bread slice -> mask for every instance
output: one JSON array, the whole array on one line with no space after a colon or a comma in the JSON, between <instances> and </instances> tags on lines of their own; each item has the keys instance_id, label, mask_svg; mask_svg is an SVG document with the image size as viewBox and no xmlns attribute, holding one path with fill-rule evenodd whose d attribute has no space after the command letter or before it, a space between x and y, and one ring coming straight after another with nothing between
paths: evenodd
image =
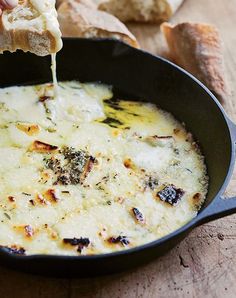
<instances>
[{"instance_id":1,"label":"bread slice","mask_svg":"<svg viewBox=\"0 0 236 298\"><path fill-rule=\"evenodd\" d=\"M123 0L103 0L98 7L101 10L108 12L113 15L120 19L121 21L126 22L132 21L141 22L158 23L169 20L170 18L175 12L184 0Z\"/></svg>"},{"instance_id":2,"label":"bread slice","mask_svg":"<svg viewBox=\"0 0 236 298\"><path fill-rule=\"evenodd\" d=\"M213 25L194 23L183 23L173 26L167 23L163 23L161 28L166 38L170 52L170 57L179 65L194 75L210 89L222 103L225 101L228 95L228 88L226 83L225 74L222 45L218 30Z\"/></svg>"},{"instance_id":3,"label":"bread slice","mask_svg":"<svg viewBox=\"0 0 236 298\"><path fill-rule=\"evenodd\" d=\"M135 47L139 47L138 43L136 39L123 23L113 16L108 14L109 13L99 11L89 5L85 5L85 1L73 0L67 0L61 4L58 10L58 18L60 25L61 30L64 37L73 37L96 38L114 38L119 39Z\"/></svg>"},{"instance_id":4,"label":"bread slice","mask_svg":"<svg viewBox=\"0 0 236 298\"><path fill-rule=\"evenodd\" d=\"M29 51L37 55L42 56L58 52L62 46L61 33L59 28L59 24L57 20L57 13L55 7L55 0L19 0L19 4L12 10L5 10L0 18L0 52L9 51L14 52L18 49L25 51Z\"/></svg>"}]
</instances>

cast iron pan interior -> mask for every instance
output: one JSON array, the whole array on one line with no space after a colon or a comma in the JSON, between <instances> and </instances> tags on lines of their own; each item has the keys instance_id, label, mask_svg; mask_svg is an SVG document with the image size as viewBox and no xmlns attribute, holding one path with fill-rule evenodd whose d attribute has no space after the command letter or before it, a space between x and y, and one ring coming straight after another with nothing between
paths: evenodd
<instances>
[{"instance_id":1,"label":"cast iron pan interior","mask_svg":"<svg viewBox=\"0 0 236 298\"><path fill-rule=\"evenodd\" d=\"M155 103L160 107L170 112L178 119L184 122L189 130L199 142L206 159L210 181L210 187L205 207L209 204L219 191L227 175L231 160L231 141L230 134L223 111L210 94L197 81L177 67L162 59L132 48L117 41L107 40L98 41L83 39L66 39L63 49L57 56L58 80L73 80L77 79L84 82L100 82L113 85L116 95L125 99L144 100ZM13 267L32 272L57 275L94 275L123 270L139 264L158 256L172 247L183 237L184 233L176 233L166 242L157 241L155 245L146 245L146 250L138 248L122 254L114 254L109 256L84 258L62 257L47 257L49 256L20 258L14 257L8 258L3 252L1 261ZM19 52L14 54L8 53L0 56L0 86L17 85L51 81L50 62L50 57L40 58L33 55Z\"/></svg>"}]
</instances>

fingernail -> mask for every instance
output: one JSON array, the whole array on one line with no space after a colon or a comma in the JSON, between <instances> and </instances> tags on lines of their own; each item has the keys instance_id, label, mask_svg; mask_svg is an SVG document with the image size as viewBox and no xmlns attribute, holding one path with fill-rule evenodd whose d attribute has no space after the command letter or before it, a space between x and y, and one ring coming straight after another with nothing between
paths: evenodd
<instances>
[{"instance_id":1,"label":"fingernail","mask_svg":"<svg viewBox=\"0 0 236 298\"><path fill-rule=\"evenodd\" d=\"M18 0L5 0L7 6L8 5L10 7L14 7L18 4Z\"/></svg>"}]
</instances>

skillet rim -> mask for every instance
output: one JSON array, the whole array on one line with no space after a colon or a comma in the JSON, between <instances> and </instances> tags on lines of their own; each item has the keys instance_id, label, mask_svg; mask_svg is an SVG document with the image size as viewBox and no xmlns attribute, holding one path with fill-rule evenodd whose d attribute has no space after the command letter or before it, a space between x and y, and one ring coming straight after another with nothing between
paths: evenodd
<instances>
[{"instance_id":1,"label":"skillet rim","mask_svg":"<svg viewBox=\"0 0 236 298\"><path fill-rule=\"evenodd\" d=\"M84 38L79 38L67 37L63 38L63 42L71 41L73 42L82 41L90 43L100 43L107 42L115 45L120 45L129 50L161 61L177 70L200 86L214 103L217 107L223 118L227 127L231 144L230 149L230 162L228 166L228 171L222 184L217 193L211 201L208 206L202 206L196 217L180 228L165 236L142 245L136 246L136 247L104 254L88 255L80 255L76 256L64 255L42 254L27 255L23 256L11 253L6 250L6 248L0 246L0 257L4 256L15 261L20 262L35 260L45 260L49 259L58 260L81 261L79 260L88 261L99 259L104 259L113 258L129 254L131 255L144 250L156 247L175 238L188 231L190 232L201 220L200 216L203 211L210 209L218 197L222 195L226 188L232 175L235 162L235 152L234 152L236 141L236 133L233 134L233 128L234 124L227 115L223 107L212 92L200 81L186 70L165 58L151 53L144 50L135 48L121 41L110 38L92 38L88 39Z\"/></svg>"}]
</instances>

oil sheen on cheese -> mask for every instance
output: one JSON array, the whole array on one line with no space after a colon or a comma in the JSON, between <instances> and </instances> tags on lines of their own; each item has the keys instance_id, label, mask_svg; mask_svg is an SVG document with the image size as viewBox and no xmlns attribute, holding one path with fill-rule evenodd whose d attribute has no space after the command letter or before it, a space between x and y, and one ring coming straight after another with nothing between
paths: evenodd
<instances>
[{"instance_id":1,"label":"oil sheen on cheese","mask_svg":"<svg viewBox=\"0 0 236 298\"><path fill-rule=\"evenodd\" d=\"M0 245L11 253L21 255L43 254L70 255L84 255L108 253L135 247L160 238L176 230L195 217L207 194L208 180L203 157L191 135L173 116L151 104L114 98L111 87L98 84L82 84L75 81L59 83L60 97L54 97L54 89L52 84L34 86L5 88L0 90Z\"/></svg>"}]
</instances>

